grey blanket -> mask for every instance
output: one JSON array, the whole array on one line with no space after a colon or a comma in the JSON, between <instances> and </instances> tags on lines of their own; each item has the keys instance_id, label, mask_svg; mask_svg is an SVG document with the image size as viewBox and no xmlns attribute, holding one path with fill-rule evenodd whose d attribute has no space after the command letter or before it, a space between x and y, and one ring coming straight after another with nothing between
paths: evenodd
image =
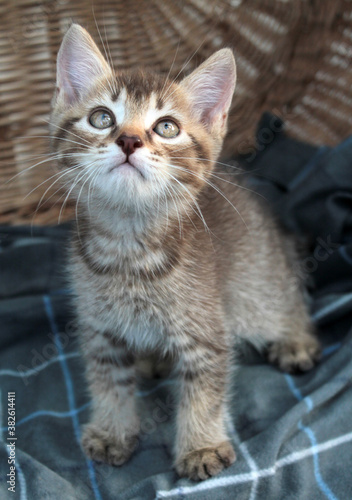
<instances>
[{"instance_id":1,"label":"grey blanket","mask_svg":"<svg viewBox=\"0 0 352 500\"><path fill-rule=\"evenodd\" d=\"M85 459L80 446L81 425L88 421L90 403L75 335L75 326L61 265L69 227L59 226L54 228L34 228L31 232L29 228L1 228L0 277L0 383L1 396L0 417L0 499L42 500L136 499L251 499L314 499L344 500L352 498L352 341L351 321L352 300L350 240L341 229L339 244L323 238L319 253L310 254L314 267L314 288L310 289L312 315L318 325L324 348L322 362L307 374L293 376L282 373L251 348L244 349L234 386L236 395L232 400L232 437L237 453L237 461L219 476L200 483L178 478L172 467L173 420L175 380L141 380L137 393L142 423L139 444L131 460L119 469ZM290 171L293 177L299 175L317 152L311 146ZM346 168L352 168L352 144L350 140L346 159ZM13 409L16 417L15 431L8 428L8 419ZM328 284L319 273L322 268L331 270ZM332 162L340 154L338 149L328 151ZM265 170L258 164L255 173L265 177ZM286 190L281 200L288 199L291 194ZM318 243L315 239L311 249L314 253ZM15 492L10 491L13 479Z\"/></svg>"}]
</instances>

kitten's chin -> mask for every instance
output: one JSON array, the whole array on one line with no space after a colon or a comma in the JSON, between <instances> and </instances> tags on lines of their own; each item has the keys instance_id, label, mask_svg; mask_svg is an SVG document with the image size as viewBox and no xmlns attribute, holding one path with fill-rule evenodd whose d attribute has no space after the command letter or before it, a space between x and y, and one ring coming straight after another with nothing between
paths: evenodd
<instances>
[{"instance_id":1,"label":"kitten's chin","mask_svg":"<svg viewBox=\"0 0 352 500\"><path fill-rule=\"evenodd\" d=\"M120 176L129 177L137 175L143 179L145 180L145 177L142 171L137 167L128 162L126 162L119 165L114 165L114 166L110 168L109 173L116 176Z\"/></svg>"},{"instance_id":2,"label":"kitten's chin","mask_svg":"<svg viewBox=\"0 0 352 500\"><path fill-rule=\"evenodd\" d=\"M153 182L151 182L147 171L143 171L143 167L135 166L128 162L118 164L112 164L102 173L94 178L90 194L91 198L94 197L104 206L115 209L120 207L141 210L147 206L153 205L157 196ZM89 193L89 186L87 189Z\"/></svg>"}]
</instances>

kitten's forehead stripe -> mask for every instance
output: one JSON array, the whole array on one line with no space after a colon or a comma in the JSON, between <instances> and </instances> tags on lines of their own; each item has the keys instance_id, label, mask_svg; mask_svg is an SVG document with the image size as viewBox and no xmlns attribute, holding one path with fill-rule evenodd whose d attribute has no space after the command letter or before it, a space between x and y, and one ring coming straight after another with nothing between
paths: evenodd
<instances>
[{"instance_id":1,"label":"kitten's forehead stripe","mask_svg":"<svg viewBox=\"0 0 352 500\"><path fill-rule=\"evenodd\" d=\"M165 77L148 72L148 71L137 70L129 73L122 73L117 76L117 82L119 87L124 87L132 100L138 103L149 97L154 92L158 95L162 94L165 82Z\"/></svg>"},{"instance_id":2,"label":"kitten's forehead stripe","mask_svg":"<svg viewBox=\"0 0 352 500\"><path fill-rule=\"evenodd\" d=\"M162 97L158 97L156 104L156 108L157 110L161 110L164 106L164 101Z\"/></svg>"},{"instance_id":3,"label":"kitten's forehead stripe","mask_svg":"<svg viewBox=\"0 0 352 500\"><path fill-rule=\"evenodd\" d=\"M114 91L111 95L111 98L112 102L118 101L117 100L120 94L120 90L118 90Z\"/></svg>"}]
</instances>

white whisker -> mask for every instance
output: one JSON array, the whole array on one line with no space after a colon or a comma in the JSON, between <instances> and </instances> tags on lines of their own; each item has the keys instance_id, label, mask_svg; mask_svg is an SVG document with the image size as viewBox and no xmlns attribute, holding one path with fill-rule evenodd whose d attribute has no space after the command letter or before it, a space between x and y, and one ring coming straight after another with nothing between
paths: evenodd
<instances>
[{"instance_id":1,"label":"white whisker","mask_svg":"<svg viewBox=\"0 0 352 500\"><path fill-rule=\"evenodd\" d=\"M233 204L224 194L219 188L208 180L196 174L196 173L179 166L171 164L166 164L169 166L182 171L189 173L202 180L211 187L219 193L231 206L236 212L247 229L248 231L248 227L245 221L242 216L238 210Z\"/></svg>"},{"instance_id":2,"label":"white whisker","mask_svg":"<svg viewBox=\"0 0 352 500\"><path fill-rule=\"evenodd\" d=\"M106 48L99 28L95 14L93 4L92 6L92 10L93 16L98 33L99 37L101 41L107 62L110 63L110 62ZM114 90L111 85L109 78L107 80L110 90L111 94L113 94L116 89Z\"/></svg>"},{"instance_id":3,"label":"white whisker","mask_svg":"<svg viewBox=\"0 0 352 500\"><path fill-rule=\"evenodd\" d=\"M175 62L179 48L180 44L180 40L179 40L175 54L171 65L167 75L165 79L164 84L160 93L161 95L161 99L163 96L163 92L166 84L168 80Z\"/></svg>"},{"instance_id":4,"label":"white whisker","mask_svg":"<svg viewBox=\"0 0 352 500\"><path fill-rule=\"evenodd\" d=\"M171 159L188 159L196 161L196 160L201 161L211 162L219 165L229 167L233 169L238 170L241 172L239 173L244 173L246 172L243 168L232 165L218 161L205 158L193 157L178 157L172 156Z\"/></svg>"},{"instance_id":5,"label":"white whisker","mask_svg":"<svg viewBox=\"0 0 352 500\"><path fill-rule=\"evenodd\" d=\"M172 86L179 76L188 65L200 49L204 43L205 41L204 39L201 43L193 53L186 61L181 68L166 90L161 97L164 98L164 97ZM174 92L174 90L171 94L167 95L167 97L165 98L169 99Z\"/></svg>"},{"instance_id":6,"label":"white whisker","mask_svg":"<svg viewBox=\"0 0 352 500\"><path fill-rule=\"evenodd\" d=\"M56 137L48 135L38 135L34 136L22 136L17 138L19 139L23 139L42 138L46 138L52 140L61 140L66 142L70 142L70 143L79 145L85 148L92 148L89 145L75 141L65 138Z\"/></svg>"},{"instance_id":7,"label":"white whisker","mask_svg":"<svg viewBox=\"0 0 352 500\"><path fill-rule=\"evenodd\" d=\"M58 223L60 223L62 214L65 206L69 198L69 197L73 190L78 184L87 174L86 170L96 163L96 161L91 162L93 163L84 166L83 168L83 172L81 175L77 174L69 191L68 192L60 211L58 219Z\"/></svg>"},{"instance_id":8,"label":"white whisker","mask_svg":"<svg viewBox=\"0 0 352 500\"><path fill-rule=\"evenodd\" d=\"M71 134L79 139L85 141L89 146L90 144L90 142L84 138L82 137L81 137L73 132L66 129L62 127L52 123L49 121L42 119L45 123L51 124L53 126L70 134Z\"/></svg>"}]
</instances>

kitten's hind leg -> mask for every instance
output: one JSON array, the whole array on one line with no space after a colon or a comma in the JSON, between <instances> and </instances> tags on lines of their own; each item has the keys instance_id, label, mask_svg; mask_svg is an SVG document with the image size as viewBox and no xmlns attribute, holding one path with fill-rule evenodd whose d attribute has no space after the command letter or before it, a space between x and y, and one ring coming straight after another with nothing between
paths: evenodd
<instances>
[{"instance_id":1,"label":"kitten's hind leg","mask_svg":"<svg viewBox=\"0 0 352 500\"><path fill-rule=\"evenodd\" d=\"M295 314L289 315L284 318L282 328L279 333L272 339L269 338L268 355L268 360L272 363L278 365L281 370L291 373L308 371L315 365L320 358L321 350L320 344L313 331L313 327L306 311L303 305L295 311Z\"/></svg>"},{"instance_id":2,"label":"kitten's hind leg","mask_svg":"<svg viewBox=\"0 0 352 500\"><path fill-rule=\"evenodd\" d=\"M268 349L268 358L271 363L278 365L281 370L290 373L309 371L319 361L321 350L319 342L313 335L307 333L304 335L299 335L294 338L277 341L271 344Z\"/></svg>"},{"instance_id":3,"label":"kitten's hind leg","mask_svg":"<svg viewBox=\"0 0 352 500\"><path fill-rule=\"evenodd\" d=\"M87 365L87 376L92 397L92 413L90 422L84 428L82 438L82 445L85 452L91 459L117 466L121 465L129 459L138 442L139 420L136 412L134 395L135 381L134 357L127 351L125 345L121 343L110 333L100 333L86 330L84 333L86 337L82 346Z\"/></svg>"}]
</instances>

